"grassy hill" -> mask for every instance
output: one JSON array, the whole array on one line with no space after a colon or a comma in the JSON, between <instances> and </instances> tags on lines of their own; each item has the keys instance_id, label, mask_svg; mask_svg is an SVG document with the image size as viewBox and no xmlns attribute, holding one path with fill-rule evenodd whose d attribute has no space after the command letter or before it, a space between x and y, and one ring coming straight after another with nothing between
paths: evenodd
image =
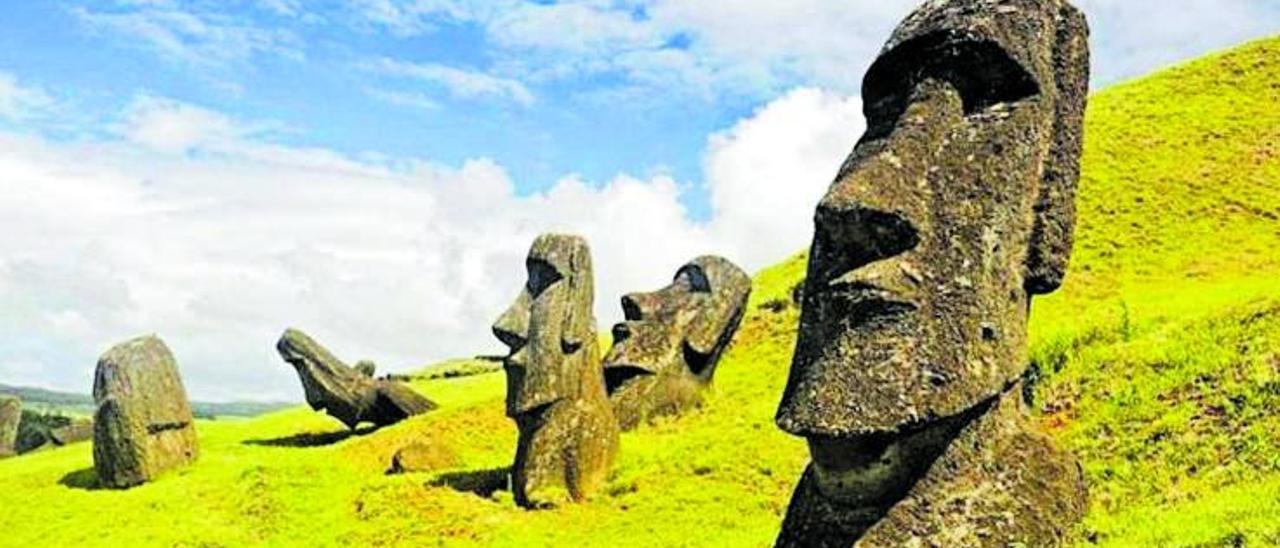
<instances>
[{"instance_id":1,"label":"grassy hill","mask_svg":"<svg viewBox=\"0 0 1280 548\"><path fill-rule=\"evenodd\" d=\"M1040 423L1082 458L1092 491L1091 510L1079 532L1081 544L1203 546L1280 544L1280 413L1280 327L1280 89L1280 38L1249 45L1099 92L1090 105L1076 256L1065 290L1035 303L1032 350L1037 378L1032 396ZM778 432L771 420L786 377L798 313L788 295L804 273L803 255L759 273L743 328L722 362L709 402L700 412L623 435L621 456L606 490L592 501L551 511L518 510L499 482L514 452L515 428L502 414L503 375L440 376L414 385L444 406L437 412L382 430L349 435L333 420L298 407L253 419L199 423L202 457L196 466L127 492L93 490L89 445L73 446L0 463L0 529L4 544L241 546L252 545L759 546L770 544L807 454L802 441ZM440 471L402 476L383 475L393 451L410 440L429 440L453 454L454 465Z\"/></svg>"}]
</instances>

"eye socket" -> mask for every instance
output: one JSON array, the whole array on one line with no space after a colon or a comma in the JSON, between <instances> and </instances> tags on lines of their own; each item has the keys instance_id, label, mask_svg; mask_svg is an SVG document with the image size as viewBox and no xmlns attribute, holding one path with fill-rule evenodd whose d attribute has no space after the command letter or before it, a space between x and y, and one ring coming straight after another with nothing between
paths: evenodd
<instances>
[{"instance_id":1,"label":"eye socket","mask_svg":"<svg viewBox=\"0 0 1280 548\"><path fill-rule=\"evenodd\" d=\"M557 269L545 260L536 258L531 258L527 261L528 279L526 286L527 290L532 298L536 298L547 289L551 286L560 281L563 277Z\"/></svg>"},{"instance_id":2,"label":"eye socket","mask_svg":"<svg viewBox=\"0 0 1280 548\"><path fill-rule=\"evenodd\" d=\"M688 286L692 292L701 293L710 293L712 290L710 282L703 268L697 265L687 265L678 270L675 280L678 283L682 282Z\"/></svg>"},{"instance_id":3,"label":"eye socket","mask_svg":"<svg viewBox=\"0 0 1280 548\"><path fill-rule=\"evenodd\" d=\"M978 113L998 104L1015 102L1041 93L1040 82L1001 45L993 41L968 39L949 32L939 32L907 41L877 59L864 80L863 91L869 138L874 139L888 134L906 109L916 86L928 79L944 81L955 87L962 99L966 116Z\"/></svg>"}]
</instances>

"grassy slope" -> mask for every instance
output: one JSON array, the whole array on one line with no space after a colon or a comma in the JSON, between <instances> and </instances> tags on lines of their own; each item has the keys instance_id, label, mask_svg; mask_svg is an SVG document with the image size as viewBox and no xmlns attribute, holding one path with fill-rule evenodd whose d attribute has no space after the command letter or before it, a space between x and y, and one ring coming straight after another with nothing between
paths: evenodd
<instances>
[{"instance_id":1,"label":"grassy slope","mask_svg":"<svg viewBox=\"0 0 1280 548\"><path fill-rule=\"evenodd\" d=\"M1110 545L1275 543L1279 538L1280 486L1280 419L1268 413L1280 400L1280 163L1280 40L1270 40L1101 92L1091 103L1076 262L1065 291L1037 302L1033 324L1033 357L1043 376L1035 396L1044 426L1081 455L1092 486L1092 509L1081 536ZM770 543L806 455L803 443L774 429L772 417L788 368L797 312L793 306L776 312L759 305L786 297L803 273L803 257L795 257L757 275L749 316L721 365L715 389L703 411L624 435L620 460L606 491L589 503L543 512L518 511L505 491L476 495L511 458L516 433L499 406L504 384L500 374L422 381L415 386L444 405L444 410L370 434L345 438L334 421L298 408L250 420L199 424L203 456L197 465L126 493L89 490L90 446L83 444L0 463L0 526L5 543L52 545L230 545L445 544L456 545L760 546ZM457 465L438 472L395 477L382 475L392 451L409 441L425 439L453 453Z\"/></svg>"}]
</instances>

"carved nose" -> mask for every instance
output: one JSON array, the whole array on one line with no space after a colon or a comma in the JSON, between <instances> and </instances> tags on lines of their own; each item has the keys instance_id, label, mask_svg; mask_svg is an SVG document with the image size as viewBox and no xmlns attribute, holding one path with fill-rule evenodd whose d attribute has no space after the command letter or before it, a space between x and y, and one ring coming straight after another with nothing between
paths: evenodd
<instances>
[{"instance_id":1,"label":"carved nose","mask_svg":"<svg viewBox=\"0 0 1280 548\"><path fill-rule=\"evenodd\" d=\"M823 280L829 282L846 277L849 273L873 263L904 254L918 246L920 239L917 228L904 214L869 207L857 202L834 199L830 196L819 205L816 217L818 228L814 251L820 254L826 264Z\"/></svg>"},{"instance_id":2,"label":"carved nose","mask_svg":"<svg viewBox=\"0 0 1280 548\"><path fill-rule=\"evenodd\" d=\"M522 293L521 297L501 315L492 327L493 334L504 344L510 348L512 355L520 350L527 344L528 322L528 309L526 296Z\"/></svg>"}]
</instances>

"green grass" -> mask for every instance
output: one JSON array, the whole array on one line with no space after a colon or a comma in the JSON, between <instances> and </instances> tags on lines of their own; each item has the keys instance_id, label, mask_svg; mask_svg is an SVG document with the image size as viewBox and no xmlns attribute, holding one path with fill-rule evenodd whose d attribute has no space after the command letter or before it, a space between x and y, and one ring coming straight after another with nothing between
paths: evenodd
<instances>
[{"instance_id":1,"label":"green grass","mask_svg":"<svg viewBox=\"0 0 1280 548\"><path fill-rule=\"evenodd\" d=\"M1280 419L1272 410L1280 408L1280 107L1280 41L1272 38L1097 93L1090 105L1076 257L1064 291L1036 302L1032 323L1035 410L1042 425L1081 457L1092 491L1090 512L1079 531L1080 542L1120 546L1274 545L1280 541ZM534 513L516 508L508 491L483 489L512 459L516 429L502 414L503 377L498 373L419 380L413 386L443 405L440 411L371 433L346 438L337 422L304 409L290 409L254 419L198 423L202 454L196 465L124 493L86 489L92 480L90 447L85 443L0 462L0 539L12 545L239 545L762 546L770 544L807 455L802 441L779 432L771 422L790 361L798 311L788 297L803 275L805 258L799 255L757 274L750 308L736 341L724 357L707 404L699 412L623 434L621 455L606 489L590 502ZM456 466L438 472L385 476L391 453L411 440L437 444L453 455Z\"/></svg>"}]
</instances>

